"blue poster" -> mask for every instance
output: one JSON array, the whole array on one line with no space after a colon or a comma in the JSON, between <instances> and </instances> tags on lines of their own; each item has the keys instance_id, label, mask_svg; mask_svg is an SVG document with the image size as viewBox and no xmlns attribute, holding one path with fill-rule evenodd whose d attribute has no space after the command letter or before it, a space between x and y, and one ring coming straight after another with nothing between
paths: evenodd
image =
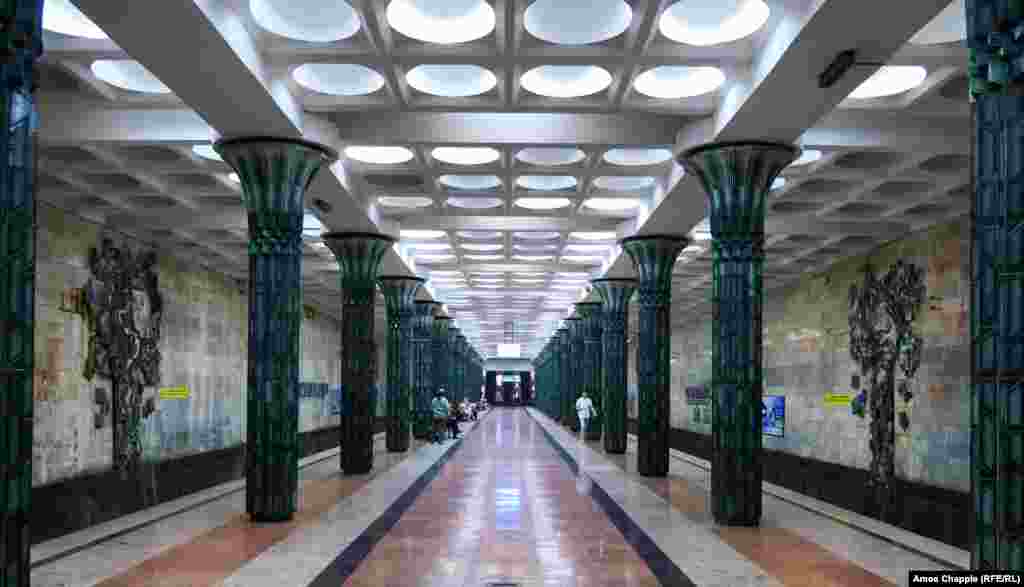
<instances>
[{"instance_id":1,"label":"blue poster","mask_svg":"<svg viewBox=\"0 0 1024 587\"><path fill-rule=\"evenodd\" d=\"M763 434L780 437L784 436L785 414L785 396L777 395L764 395L762 401L762 422Z\"/></svg>"},{"instance_id":2,"label":"blue poster","mask_svg":"<svg viewBox=\"0 0 1024 587\"><path fill-rule=\"evenodd\" d=\"M342 385L336 385L330 386L328 391L324 398L324 414L330 416L342 414Z\"/></svg>"}]
</instances>

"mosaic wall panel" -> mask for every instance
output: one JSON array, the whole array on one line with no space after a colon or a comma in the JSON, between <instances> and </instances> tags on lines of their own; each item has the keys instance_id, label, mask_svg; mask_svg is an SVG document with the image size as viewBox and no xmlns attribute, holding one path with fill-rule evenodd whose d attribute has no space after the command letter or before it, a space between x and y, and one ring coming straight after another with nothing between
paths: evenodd
<instances>
[{"instance_id":1,"label":"mosaic wall panel","mask_svg":"<svg viewBox=\"0 0 1024 587\"><path fill-rule=\"evenodd\" d=\"M157 249L159 284L164 303L163 330L160 345L162 360L160 385L146 388L144 395L155 399L156 411L144 419L141 433L143 460L160 460L239 444L245 439L245 408L247 301L245 287L222 275L183 263ZM112 466L112 434L109 405L109 383L98 377L88 382L83 375L88 333L83 317L66 311L68 291L82 287L89 278L88 252L107 236L120 246L140 251L145 245L51 207L40 204L39 213L35 345L36 351L33 485L38 486ZM340 324L330 317L321 316L303 321L301 380L325 386L340 384ZM300 432L339 424L339 416L331 414L326 388L323 394L312 392L300 400ZM159 387L188 387L188 399L161 399Z\"/></svg>"}]
</instances>

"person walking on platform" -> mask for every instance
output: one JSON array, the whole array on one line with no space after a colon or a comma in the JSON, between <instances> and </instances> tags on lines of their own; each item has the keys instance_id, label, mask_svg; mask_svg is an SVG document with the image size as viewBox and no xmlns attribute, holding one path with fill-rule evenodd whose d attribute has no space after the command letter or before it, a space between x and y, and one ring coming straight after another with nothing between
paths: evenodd
<instances>
[{"instance_id":1,"label":"person walking on platform","mask_svg":"<svg viewBox=\"0 0 1024 587\"><path fill-rule=\"evenodd\" d=\"M449 405L442 392L438 391L435 395L431 405L431 409L433 416L434 429L432 441L436 443L442 443L446 430L446 426L449 413Z\"/></svg>"},{"instance_id":2,"label":"person walking on platform","mask_svg":"<svg viewBox=\"0 0 1024 587\"><path fill-rule=\"evenodd\" d=\"M577 401L575 406L578 416L580 424L580 437L581 439L585 438L589 419L596 414L592 401L585 391L581 396Z\"/></svg>"}]
</instances>

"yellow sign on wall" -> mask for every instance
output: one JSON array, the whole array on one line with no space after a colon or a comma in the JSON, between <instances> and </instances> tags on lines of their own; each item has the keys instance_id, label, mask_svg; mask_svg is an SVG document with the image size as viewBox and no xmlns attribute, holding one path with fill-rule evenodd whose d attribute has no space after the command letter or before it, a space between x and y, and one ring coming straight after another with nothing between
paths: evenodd
<instances>
[{"instance_id":1,"label":"yellow sign on wall","mask_svg":"<svg viewBox=\"0 0 1024 587\"><path fill-rule=\"evenodd\" d=\"M159 394L161 400L185 399L189 399L189 390L187 386L175 386L177 387L161 388L160 387Z\"/></svg>"},{"instance_id":2,"label":"yellow sign on wall","mask_svg":"<svg viewBox=\"0 0 1024 587\"><path fill-rule=\"evenodd\" d=\"M825 406L836 407L841 407L845 406L848 407L852 403L853 395L848 393L826 393L824 399Z\"/></svg>"}]
</instances>

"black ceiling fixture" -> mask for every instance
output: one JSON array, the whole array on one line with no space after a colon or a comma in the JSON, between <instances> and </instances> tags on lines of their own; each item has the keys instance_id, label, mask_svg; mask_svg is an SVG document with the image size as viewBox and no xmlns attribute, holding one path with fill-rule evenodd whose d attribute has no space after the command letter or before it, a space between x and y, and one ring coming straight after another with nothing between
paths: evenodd
<instances>
[{"instance_id":1,"label":"black ceiling fixture","mask_svg":"<svg viewBox=\"0 0 1024 587\"><path fill-rule=\"evenodd\" d=\"M818 77L818 87L821 89L826 89L831 87L841 79L852 67L861 66L882 67L884 63L874 62L867 62L857 61L857 50L853 49L848 49L839 53L834 59Z\"/></svg>"}]
</instances>

